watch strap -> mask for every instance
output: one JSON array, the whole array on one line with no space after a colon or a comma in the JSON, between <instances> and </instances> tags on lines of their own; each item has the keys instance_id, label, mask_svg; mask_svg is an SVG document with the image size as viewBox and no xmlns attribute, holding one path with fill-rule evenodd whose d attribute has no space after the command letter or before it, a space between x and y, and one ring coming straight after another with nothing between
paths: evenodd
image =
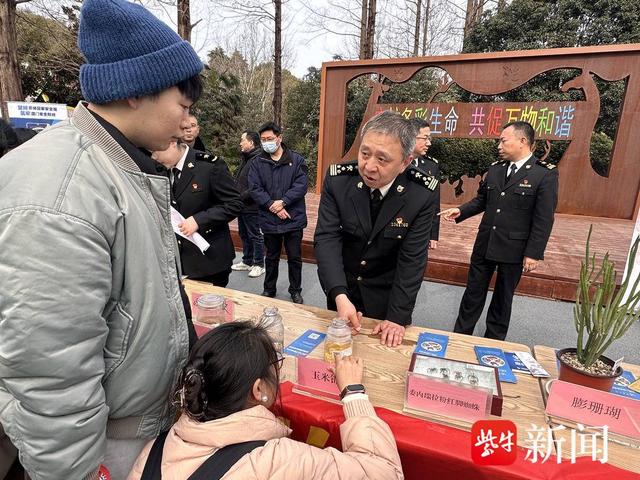
<instances>
[{"instance_id":1,"label":"watch strap","mask_svg":"<svg viewBox=\"0 0 640 480\"><path fill-rule=\"evenodd\" d=\"M360 384L350 384L352 385L347 385L342 391L340 394L340 398L341 400L346 396L350 394L357 393L365 393L365 389L364 385Z\"/></svg>"}]
</instances>

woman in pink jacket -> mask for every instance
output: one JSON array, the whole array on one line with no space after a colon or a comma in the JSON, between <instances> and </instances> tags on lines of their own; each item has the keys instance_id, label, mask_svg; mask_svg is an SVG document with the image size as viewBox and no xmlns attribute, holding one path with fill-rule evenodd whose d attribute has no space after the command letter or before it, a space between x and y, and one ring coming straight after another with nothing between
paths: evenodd
<instances>
[{"instance_id":1,"label":"woman in pink jacket","mask_svg":"<svg viewBox=\"0 0 640 480\"><path fill-rule=\"evenodd\" d=\"M322 449L289 439L290 430L269 411L278 394L280 360L266 330L249 322L235 322L220 326L200 339L192 351L176 396L184 413L167 434L148 444L138 458L128 480L182 480L199 478L216 479L263 480L404 479L395 440L387 424L378 418L366 394L361 392L350 393L348 386L359 391L363 373L362 361L353 357L337 358L335 370L337 386L344 393L343 404L345 420L340 429L344 453L332 448Z\"/></svg>"}]
</instances>

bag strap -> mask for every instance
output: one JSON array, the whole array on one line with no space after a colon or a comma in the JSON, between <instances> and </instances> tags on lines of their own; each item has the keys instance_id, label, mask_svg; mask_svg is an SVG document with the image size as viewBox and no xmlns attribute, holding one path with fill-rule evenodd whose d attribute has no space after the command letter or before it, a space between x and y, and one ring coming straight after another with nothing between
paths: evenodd
<instances>
[{"instance_id":1,"label":"bag strap","mask_svg":"<svg viewBox=\"0 0 640 480\"><path fill-rule=\"evenodd\" d=\"M218 450L211 456L190 476L188 480L220 480L231 468L235 464L245 455L249 453L258 447L265 445L266 441L250 441L228 445Z\"/></svg>"},{"instance_id":2,"label":"bag strap","mask_svg":"<svg viewBox=\"0 0 640 480\"><path fill-rule=\"evenodd\" d=\"M154 442L147 458L144 469L142 473L141 480L161 480L161 465L163 453L163 449L168 433L168 431L158 436Z\"/></svg>"}]
</instances>

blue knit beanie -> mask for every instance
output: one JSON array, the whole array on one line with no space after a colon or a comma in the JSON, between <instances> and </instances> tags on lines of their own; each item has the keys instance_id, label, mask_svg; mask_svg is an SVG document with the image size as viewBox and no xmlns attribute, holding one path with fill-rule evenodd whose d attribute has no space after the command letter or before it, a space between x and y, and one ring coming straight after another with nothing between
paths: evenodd
<instances>
[{"instance_id":1,"label":"blue knit beanie","mask_svg":"<svg viewBox=\"0 0 640 480\"><path fill-rule=\"evenodd\" d=\"M204 65L189 43L180 38L178 34L143 7L124 0L85 0L81 10L78 46L88 62L80 67L80 81L84 99L93 103L102 104L122 99L153 94L171 87L201 72Z\"/></svg>"}]
</instances>

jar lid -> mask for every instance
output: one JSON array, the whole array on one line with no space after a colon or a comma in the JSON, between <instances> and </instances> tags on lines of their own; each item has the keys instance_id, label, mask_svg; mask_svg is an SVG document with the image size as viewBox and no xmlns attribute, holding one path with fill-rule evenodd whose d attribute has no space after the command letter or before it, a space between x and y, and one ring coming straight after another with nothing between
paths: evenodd
<instances>
[{"instance_id":1,"label":"jar lid","mask_svg":"<svg viewBox=\"0 0 640 480\"><path fill-rule=\"evenodd\" d=\"M268 316L276 315L279 314L279 311L277 307L273 306L269 307L265 307L263 311L264 314Z\"/></svg>"},{"instance_id":2,"label":"jar lid","mask_svg":"<svg viewBox=\"0 0 640 480\"><path fill-rule=\"evenodd\" d=\"M220 307L224 306L225 302L225 298L223 296L214 294L205 294L198 298L196 302L196 306L203 308L213 308Z\"/></svg>"},{"instance_id":3,"label":"jar lid","mask_svg":"<svg viewBox=\"0 0 640 480\"><path fill-rule=\"evenodd\" d=\"M338 327L338 328L347 326L347 320L339 317L335 317L337 318L333 318L331 324L332 327Z\"/></svg>"}]
</instances>

